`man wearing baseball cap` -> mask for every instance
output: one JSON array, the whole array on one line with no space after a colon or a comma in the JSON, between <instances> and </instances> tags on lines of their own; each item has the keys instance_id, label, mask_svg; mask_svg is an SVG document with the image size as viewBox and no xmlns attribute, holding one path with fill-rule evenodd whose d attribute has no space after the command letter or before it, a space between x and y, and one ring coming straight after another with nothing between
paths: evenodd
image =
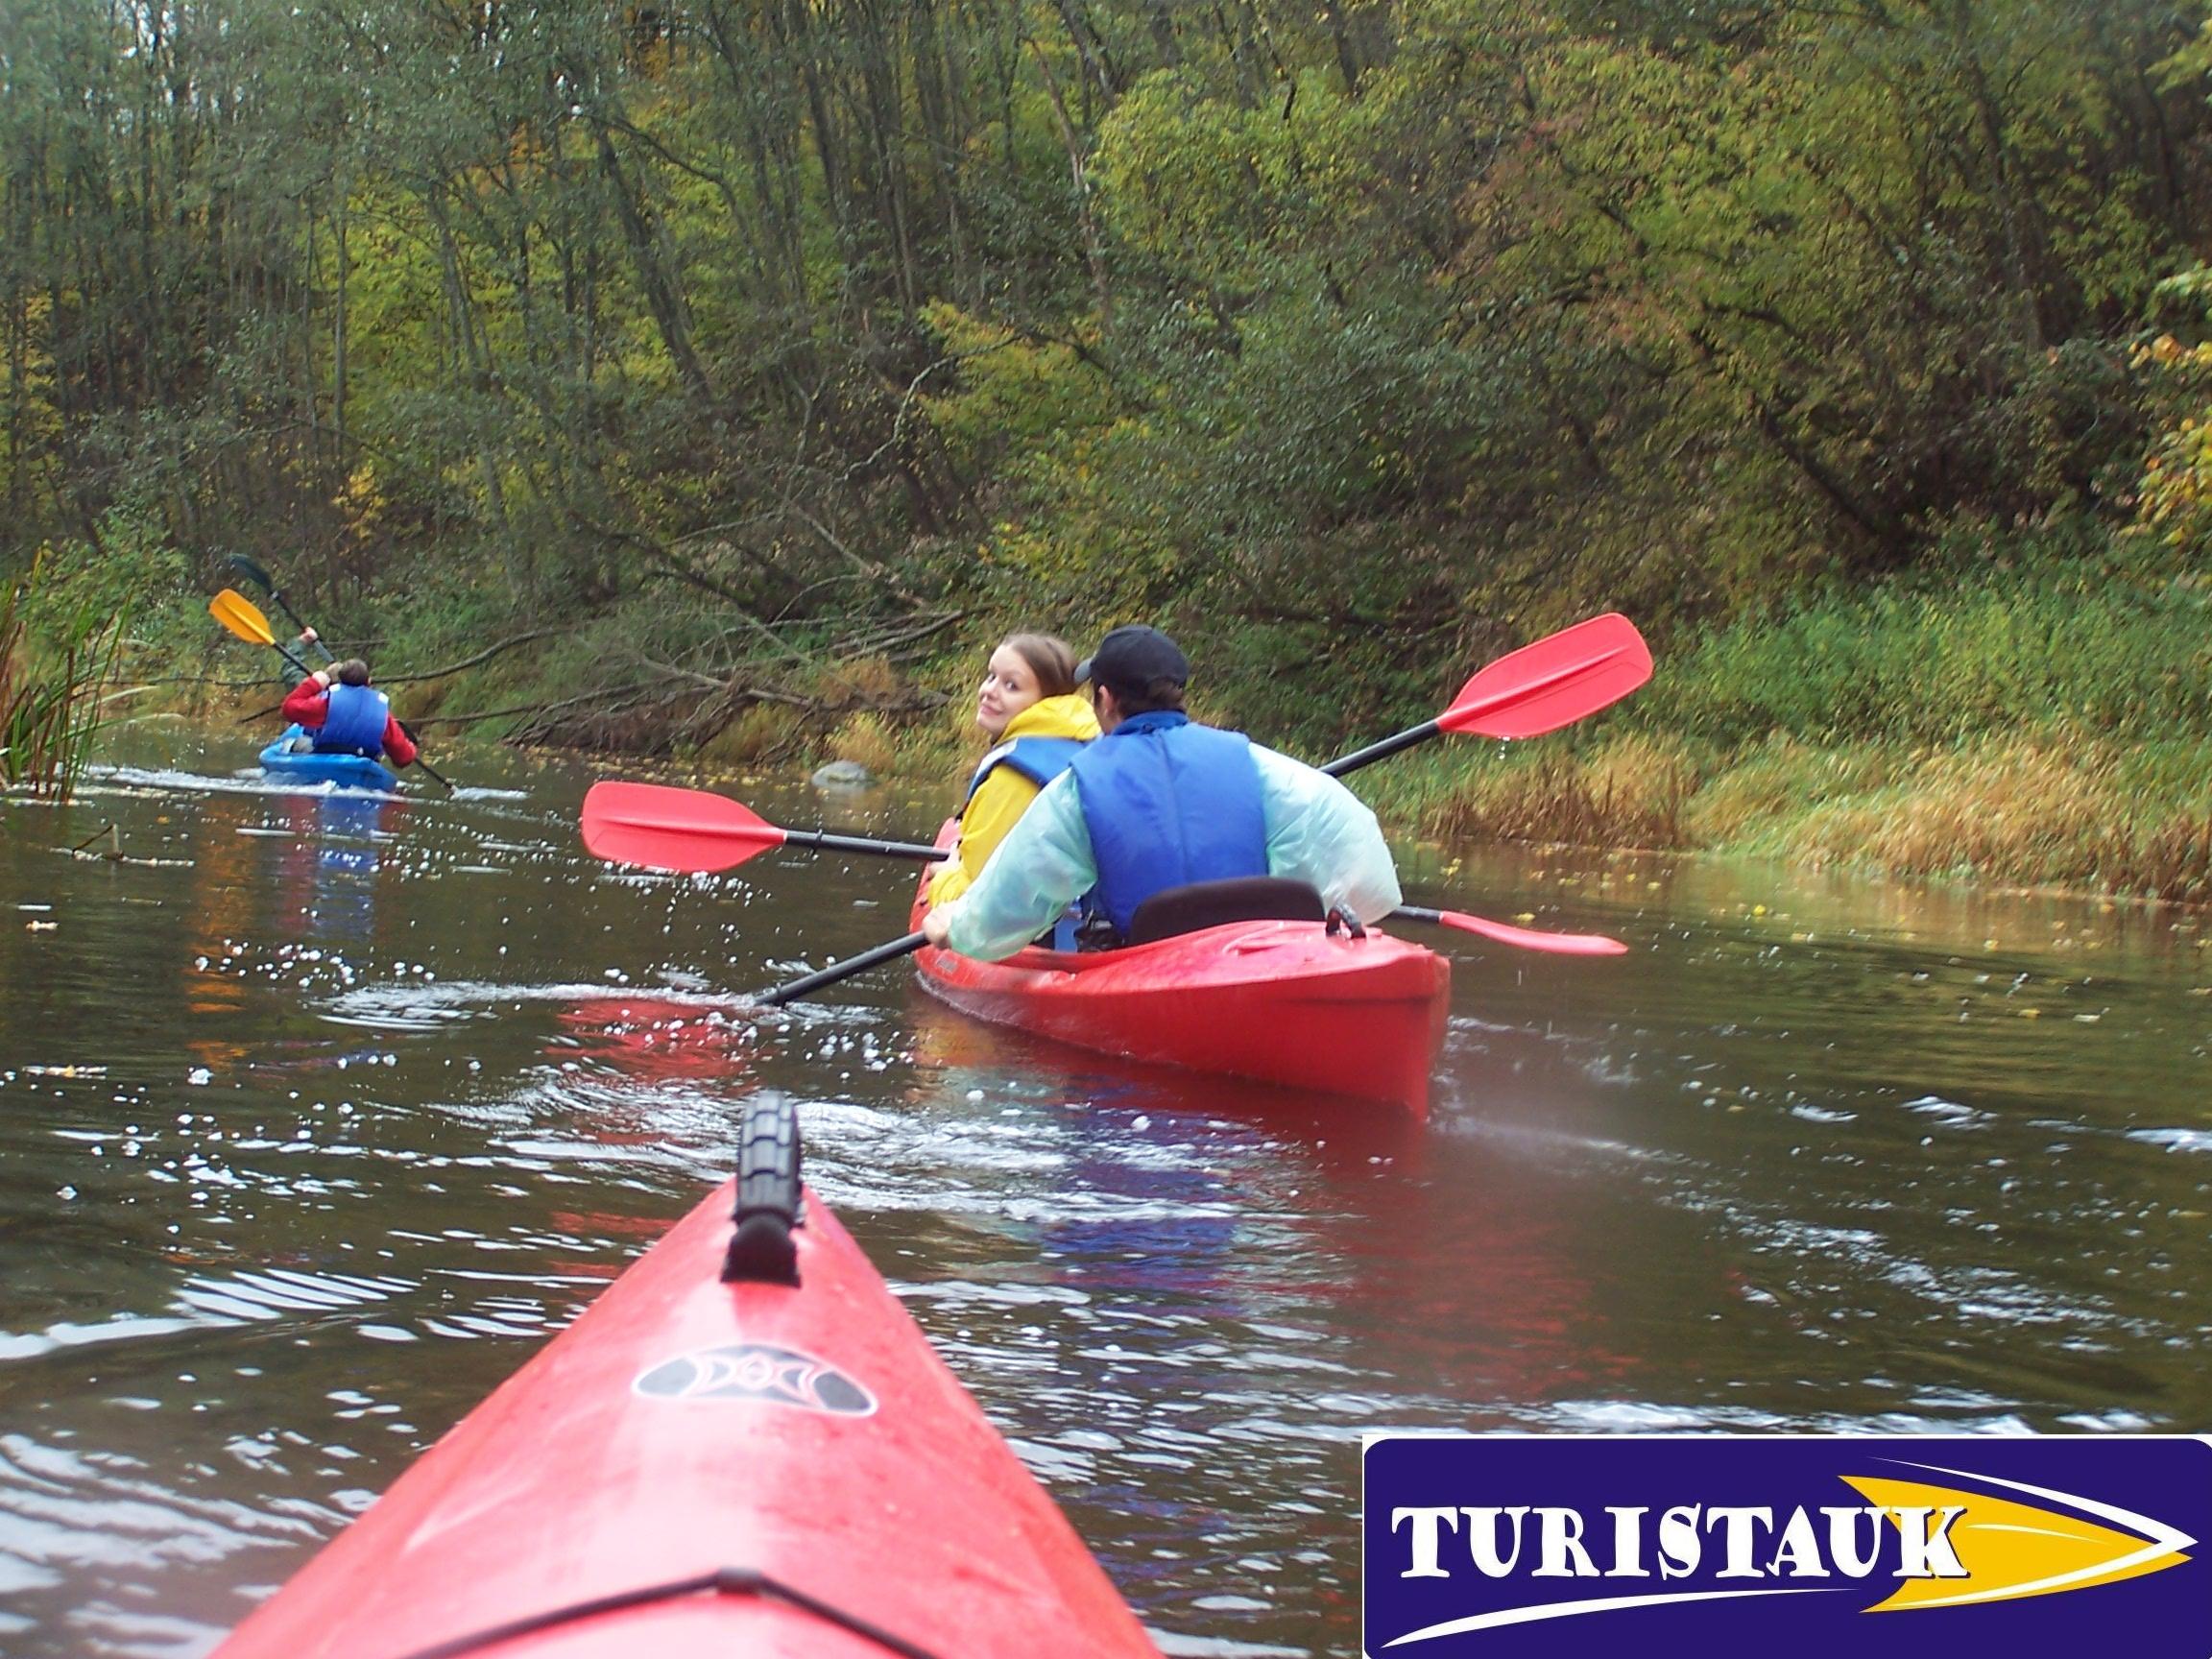
<instances>
[{"instance_id":1,"label":"man wearing baseball cap","mask_svg":"<svg viewBox=\"0 0 2212 1659\"><path fill-rule=\"evenodd\" d=\"M931 942L977 959L999 960L1029 944L1076 900L1117 938L1126 935L1137 907L1155 894L1195 882L1275 875L1314 887L1324 904L1365 923L1396 909L1402 899L1393 862L1372 812L1333 778L1231 732L1190 722L1183 708L1190 662L1174 641L1157 629L1134 623L1115 628L1078 667L1104 733L1040 793L962 898L930 910L923 926Z\"/></svg>"}]
</instances>

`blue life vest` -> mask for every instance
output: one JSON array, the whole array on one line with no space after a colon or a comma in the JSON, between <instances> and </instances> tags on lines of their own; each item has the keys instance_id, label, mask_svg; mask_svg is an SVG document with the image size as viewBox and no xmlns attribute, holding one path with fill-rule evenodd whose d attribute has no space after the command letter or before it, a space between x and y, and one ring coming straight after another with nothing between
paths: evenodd
<instances>
[{"instance_id":1,"label":"blue life vest","mask_svg":"<svg viewBox=\"0 0 2212 1659\"><path fill-rule=\"evenodd\" d=\"M1084 903L1125 936L1138 905L1159 891L1191 882L1267 875L1266 826L1259 774L1244 734L1193 724L1181 712L1157 711L1131 717L1072 759L1081 805L1100 878Z\"/></svg>"},{"instance_id":2,"label":"blue life vest","mask_svg":"<svg viewBox=\"0 0 2212 1659\"><path fill-rule=\"evenodd\" d=\"M384 732L390 715L387 696L370 687L334 683L327 688L325 721L313 733L315 751L352 753L377 757L382 755Z\"/></svg>"},{"instance_id":3,"label":"blue life vest","mask_svg":"<svg viewBox=\"0 0 2212 1659\"><path fill-rule=\"evenodd\" d=\"M1064 772L1086 744L1082 739L1026 735L997 746L981 758L963 802L963 811L994 769L1004 764L1041 788Z\"/></svg>"}]
</instances>

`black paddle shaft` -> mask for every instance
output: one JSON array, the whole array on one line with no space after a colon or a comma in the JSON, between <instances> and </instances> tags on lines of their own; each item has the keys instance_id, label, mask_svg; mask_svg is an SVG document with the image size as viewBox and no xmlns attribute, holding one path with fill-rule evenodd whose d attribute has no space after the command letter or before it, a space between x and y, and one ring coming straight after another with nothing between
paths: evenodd
<instances>
[{"instance_id":1,"label":"black paddle shaft","mask_svg":"<svg viewBox=\"0 0 2212 1659\"><path fill-rule=\"evenodd\" d=\"M767 992L753 999L764 1006L781 1006L827 986L855 975L880 964L919 950L928 941L924 933L918 931L871 949L855 956L830 965L815 973Z\"/></svg>"},{"instance_id":2,"label":"black paddle shaft","mask_svg":"<svg viewBox=\"0 0 2212 1659\"><path fill-rule=\"evenodd\" d=\"M805 847L825 852L844 852L932 861L948 856L948 849L918 843L898 842L824 830L782 830L784 845Z\"/></svg>"},{"instance_id":3,"label":"black paddle shaft","mask_svg":"<svg viewBox=\"0 0 2212 1659\"><path fill-rule=\"evenodd\" d=\"M308 632L308 626L289 602L269 572L253 561L242 555L231 555L228 563L259 586L302 634ZM335 654L319 635L314 642L327 661L336 661Z\"/></svg>"},{"instance_id":4,"label":"black paddle shaft","mask_svg":"<svg viewBox=\"0 0 2212 1659\"><path fill-rule=\"evenodd\" d=\"M1430 720L1332 761L1319 769L1328 776L1340 777L1433 737L1442 728L1437 720Z\"/></svg>"}]
</instances>

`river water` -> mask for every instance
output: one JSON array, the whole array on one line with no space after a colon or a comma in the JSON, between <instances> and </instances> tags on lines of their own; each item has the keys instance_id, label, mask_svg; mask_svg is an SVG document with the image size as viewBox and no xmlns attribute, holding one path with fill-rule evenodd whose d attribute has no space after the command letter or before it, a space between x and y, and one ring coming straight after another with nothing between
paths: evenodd
<instances>
[{"instance_id":1,"label":"river water","mask_svg":"<svg viewBox=\"0 0 2212 1659\"><path fill-rule=\"evenodd\" d=\"M2206 1215L2212 1213L2212 924L2094 901L1934 891L1647 856L1407 848L1412 900L1623 937L1625 959L1554 959L1439 935L1455 965L1451 1027L1426 1125L1347 1103L1126 1068L973 1023L930 1001L898 963L783 1012L749 1012L741 996L904 930L909 865L781 853L699 879L610 869L582 852L575 818L593 767L483 752L444 762L463 790L390 801L274 790L253 772L248 737L162 722L132 729L70 807L0 800L0 1650L20 1655L200 1655L725 1172L738 1101L766 1086L801 1098L809 1175L1172 1655L1330 1655L1358 1650L1358 1437L1375 1430L2212 1431ZM772 819L926 839L948 802L729 783Z\"/></svg>"}]
</instances>

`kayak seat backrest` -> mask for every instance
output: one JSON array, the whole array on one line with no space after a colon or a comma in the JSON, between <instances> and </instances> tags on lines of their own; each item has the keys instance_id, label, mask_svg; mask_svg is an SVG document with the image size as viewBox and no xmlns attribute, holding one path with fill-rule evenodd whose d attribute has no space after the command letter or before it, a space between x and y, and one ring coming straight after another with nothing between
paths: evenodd
<instances>
[{"instance_id":1,"label":"kayak seat backrest","mask_svg":"<svg viewBox=\"0 0 2212 1659\"><path fill-rule=\"evenodd\" d=\"M1133 914L1127 944L1139 945L1222 925L1260 920L1324 921L1325 911L1319 893L1308 883L1283 878L1254 877L1196 882L1165 890L1146 899Z\"/></svg>"}]
</instances>

